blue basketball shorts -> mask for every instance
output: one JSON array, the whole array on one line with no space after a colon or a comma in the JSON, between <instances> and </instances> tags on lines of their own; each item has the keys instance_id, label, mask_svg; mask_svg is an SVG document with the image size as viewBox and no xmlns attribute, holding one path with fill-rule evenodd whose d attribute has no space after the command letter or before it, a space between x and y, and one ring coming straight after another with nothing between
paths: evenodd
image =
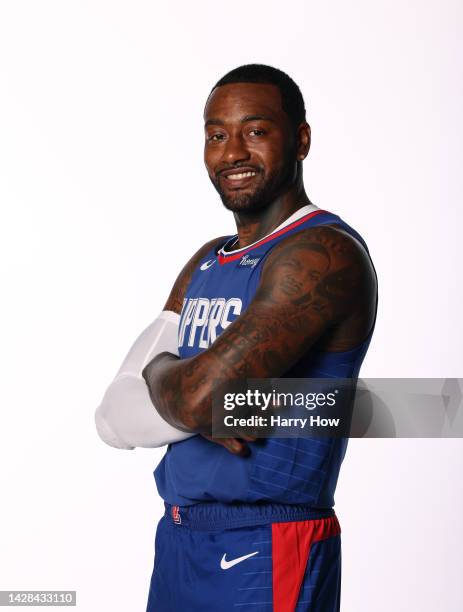
<instances>
[{"instance_id":1,"label":"blue basketball shorts","mask_svg":"<svg viewBox=\"0 0 463 612\"><path fill-rule=\"evenodd\" d=\"M203 503L193 506L183 507L166 505L166 513L157 525L154 564L146 612L340 612L341 558L340 526L333 510L320 511L301 506L274 504L236 504Z\"/></svg>"}]
</instances>

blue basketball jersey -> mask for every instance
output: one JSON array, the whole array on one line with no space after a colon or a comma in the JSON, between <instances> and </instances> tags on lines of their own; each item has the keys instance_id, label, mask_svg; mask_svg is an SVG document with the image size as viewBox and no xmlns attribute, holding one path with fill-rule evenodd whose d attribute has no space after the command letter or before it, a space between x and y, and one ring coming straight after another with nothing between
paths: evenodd
<instances>
[{"instance_id":1,"label":"blue basketball jersey","mask_svg":"<svg viewBox=\"0 0 463 612\"><path fill-rule=\"evenodd\" d=\"M303 504L318 508L331 508L334 504L334 493L340 468L347 446L347 438L292 438L284 439L270 438L249 444L250 454L245 458L234 455L218 444L197 435L186 440L170 445L154 473L159 494L168 504L184 506L205 502L237 502L252 503L262 501L287 504ZM207 349L224 330L229 325L246 310L257 289L265 260L275 246L292 234L316 226L330 224L339 226L359 241L368 252L367 246L359 234L336 215L312 205L302 207L267 236L244 248L231 250L239 236L232 236L220 245L216 245L199 263L187 288L180 320L178 344L180 358L189 358ZM311 350L284 375L291 378L357 378L374 329L357 348L343 352L323 352Z\"/></svg>"}]
</instances>

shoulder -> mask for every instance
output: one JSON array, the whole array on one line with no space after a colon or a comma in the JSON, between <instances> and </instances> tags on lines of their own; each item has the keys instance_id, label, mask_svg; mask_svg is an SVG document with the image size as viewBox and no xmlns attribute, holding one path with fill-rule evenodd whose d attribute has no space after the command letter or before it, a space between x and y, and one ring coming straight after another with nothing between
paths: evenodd
<instances>
[{"instance_id":1,"label":"shoulder","mask_svg":"<svg viewBox=\"0 0 463 612\"><path fill-rule=\"evenodd\" d=\"M198 249L187 262L179 274L175 282L168 299L164 306L164 310L170 310L180 314L183 304L183 298L194 271L203 257L204 257L214 248L219 248L229 236L222 236L213 239L207 242Z\"/></svg>"},{"instance_id":2,"label":"shoulder","mask_svg":"<svg viewBox=\"0 0 463 612\"><path fill-rule=\"evenodd\" d=\"M342 227L334 225L322 225L305 229L295 233L279 242L270 252L263 271L267 273L284 264L292 263L302 268L307 266L311 267L315 265L326 272L348 267L364 274L374 274L374 269L369 255L363 244Z\"/></svg>"},{"instance_id":3,"label":"shoulder","mask_svg":"<svg viewBox=\"0 0 463 612\"><path fill-rule=\"evenodd\" d=\"M314 302L314 297L318 296L319 300L330 304L330 311L344 316L360 302L370 303L376 294L376 275L370 258L364 246L355 238L341 227L333 225L322 225L297 232L279 242L270 252L264 265L261 280L261 288L264 293L269 292L275 300L309 304Z\"/></svg>"},{"instance_id":4,"label":"shoulder","mask_svg":"<svg viewBox=\"0 0 463 612\"><path fill-rule=\"evenodd\" d=\"M274 258L285 252L298 251L310 253L313 250L324 253L332 259L355 258L367 253L362 243L340 226L327 224L308 228L299 231L280 241L277 246L273 248L270 255Z\"/></svg>"}]
</instances>

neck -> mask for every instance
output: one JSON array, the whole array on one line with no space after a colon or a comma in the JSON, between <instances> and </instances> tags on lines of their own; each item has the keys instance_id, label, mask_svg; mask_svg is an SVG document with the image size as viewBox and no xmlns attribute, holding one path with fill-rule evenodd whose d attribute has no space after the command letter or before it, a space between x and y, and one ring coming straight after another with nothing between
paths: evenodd
<instances>
[{"instance_id":1,"label":"neck","mask_svg":"<svg viewBox=\"0 0 463 612\"><path fill-rule=\"evenodd\" d=\"M234 215L238 233L239 239L233 248L243 248L269 234L289 217L297 210L302 207L311 203L301 182L299 185L294 185L290 190L279 196L274 200L264 209L254 212L235 212Z\"/></svg>"}]
</instances>

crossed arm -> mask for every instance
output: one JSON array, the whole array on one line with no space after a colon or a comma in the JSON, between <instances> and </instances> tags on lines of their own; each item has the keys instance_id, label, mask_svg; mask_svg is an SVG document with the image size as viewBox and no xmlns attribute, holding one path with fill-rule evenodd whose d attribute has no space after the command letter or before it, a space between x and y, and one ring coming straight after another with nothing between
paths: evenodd
<instances>
[{"instance_id":1,"label":"crossed arm","mask_svg":"<svg viewBox=\"0 0 463 612\"><path fill-rule=\"evenodd\" d=\"M153 404L164 419L177 428L206 435L210 433L212 420L212 390L215 379L231 380L235 379L277 377L282 375L318 342L331 338L333 346L352 348L366 337L374 320L376 305L376 276L370 260L362 246L343 230L328 225L299 232L286 239L273 249L264 265L260 283L253 300L244 313L225 329L210 348L191 358L181 360L170 353L162 353L148 363L143 372ZM182 294L188 273L188 266L179 278L165 308L180 308ZM233 452L242 453L244 445L233 439L219 441Z\"/></svg>"}]
</instances>

